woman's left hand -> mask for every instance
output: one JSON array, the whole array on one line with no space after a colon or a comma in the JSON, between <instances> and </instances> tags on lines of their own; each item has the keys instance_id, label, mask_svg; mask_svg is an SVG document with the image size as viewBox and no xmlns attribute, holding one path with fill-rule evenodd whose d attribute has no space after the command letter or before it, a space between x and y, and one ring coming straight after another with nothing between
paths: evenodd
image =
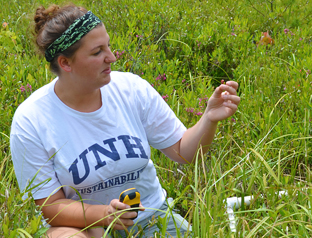
<instances>
[{"instance_id":1,"label":"woman's left hand","mask_svg":"<svg viewBox=\"0 0 312 238\"><path fill-rule=\"evenodd\" d=\"M225 83L227 84L222 84L218 87L216 89L211 97L209 98L207 107L205 113L205 114L211 122L217 122L225 119L233 115L236 111L240 102L240 98L241 97L237 96L238 83L233 81L229 81Z\"/></svg>"}]
</instances>

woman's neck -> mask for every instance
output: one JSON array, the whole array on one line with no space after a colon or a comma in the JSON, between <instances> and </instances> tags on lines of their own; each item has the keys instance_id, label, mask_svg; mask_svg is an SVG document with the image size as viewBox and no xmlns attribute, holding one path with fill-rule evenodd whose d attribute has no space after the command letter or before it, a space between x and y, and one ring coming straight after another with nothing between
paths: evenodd
<instances>
[{"instance_id":1,"label":"woman's neck","mask_svg":"<svg viewBox=\"0 0 312 238\"><path fill-rule=\"evenodd\" d=\"M77 111L82 112L92 112L97 110L101 108L102 104L101 94L101 90L99 89L98 89L87 91L83 88L80 88L79 85L70 85L66 84L66 81L59 78L56 83L54 89L55 92L59 99L65 104L69 107Z\"/></svg>"}]
</instances>

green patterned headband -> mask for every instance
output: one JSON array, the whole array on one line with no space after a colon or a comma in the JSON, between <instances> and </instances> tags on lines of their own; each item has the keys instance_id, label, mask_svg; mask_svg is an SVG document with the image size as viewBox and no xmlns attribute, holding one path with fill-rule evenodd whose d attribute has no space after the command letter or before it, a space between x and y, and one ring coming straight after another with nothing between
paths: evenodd
<instances>
[{"instance_id":1,"label":"green patterned headband","mask_svg":"<svg viewBox=\"0 0 312 238\"><path fill-rule=\"evenodd\" d=\"M65 32L48 47L45 52L45 57L48 62L51 62L57 53L61 53L79 40L85 35L89 32L100 23L101 23L101 20L90 11L89 10L86 14L79 18L74 21Z\"/></svg>"}]
</instances>

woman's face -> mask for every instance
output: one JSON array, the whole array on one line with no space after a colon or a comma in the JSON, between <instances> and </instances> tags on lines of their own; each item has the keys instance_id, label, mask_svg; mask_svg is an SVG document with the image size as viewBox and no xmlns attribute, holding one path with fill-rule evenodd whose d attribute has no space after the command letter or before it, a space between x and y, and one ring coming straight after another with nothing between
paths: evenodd
<instances>
[{"instance_id":1,"label":"woman's face","mask_svg":"<svg viewBox=\"0 0 312 238\"><path fill-rule=\"evenodd\" d=\"M110 38L103 24L102 24L93 29L82 38L82 43L79 49L75 53L73 57L70 60L71 71L70 72L75 82L75 84L78 83L86 90L90 89L91 90L97 89L109 83L110 82L111 64L116 61L116 58L112 52L110 48L109 42Z\"/></svg>"}]
</instances>

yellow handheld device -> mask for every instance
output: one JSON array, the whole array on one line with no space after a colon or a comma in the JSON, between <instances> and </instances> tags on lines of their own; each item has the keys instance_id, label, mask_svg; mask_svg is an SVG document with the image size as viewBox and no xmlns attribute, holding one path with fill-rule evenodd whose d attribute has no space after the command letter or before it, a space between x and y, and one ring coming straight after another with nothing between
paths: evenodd
<instances>
[{"instance_id":1,"label":"yellow handheld device","mask_svg":"<svg viewBox=\"0 0 312 238\"><path fill-rule=\"evenodd\" d=\"M125 190L121 193L119 197L119 201L124 203L130 206L132 207L130 208L139 207L140 203L140 194L136 188L131 188L126 190ZM136 211L138 213L139 208L133 211ZM133 219L137 218L135 217L136 218L131 218Z\"/></svg>"}]
</instances>

